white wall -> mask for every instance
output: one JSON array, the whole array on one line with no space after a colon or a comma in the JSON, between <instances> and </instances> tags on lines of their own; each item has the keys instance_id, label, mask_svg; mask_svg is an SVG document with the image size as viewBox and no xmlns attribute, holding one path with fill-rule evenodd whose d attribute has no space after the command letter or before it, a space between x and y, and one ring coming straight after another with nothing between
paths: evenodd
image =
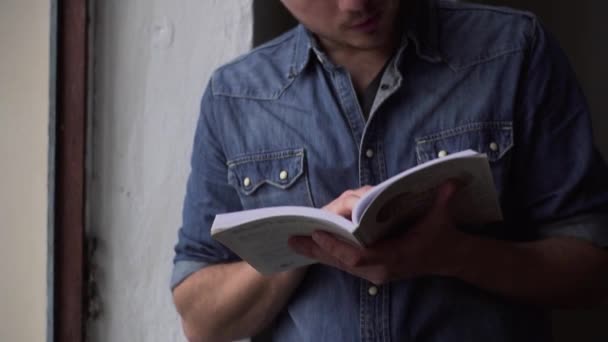
<instances>
[{"instance_id":1,"label":"white wall","mask_svg":"<svg viewBox=\"0 0 608 342\"><path fill-rule=\"evenodd\" d=\"M46 341L47 298L46 293L47 233L47 197L49 90L50 3L42 0L1 0L0 5L0 247L0 341Z\"/></svg>"},{"instance_id":2,"label":"white wall","mask_svg":"<svg viewBox=\"0 0 608 342\"><path fill-rule=\"evenodd\" d=\"M194 131L200 98L213 68L250 49L252 37L252 1L188 0L105 0L95 2L95 38L94 101L92 117L92 172L89 192L90 234L99 237L99 249L94 259L99 265L98 275L102 310L101 317L90 326L89 333L92 341L174 341L183 339L177 316L170 297L169 280L174 246L181 221L181 211Z\"/></svg>"}]
</instances>

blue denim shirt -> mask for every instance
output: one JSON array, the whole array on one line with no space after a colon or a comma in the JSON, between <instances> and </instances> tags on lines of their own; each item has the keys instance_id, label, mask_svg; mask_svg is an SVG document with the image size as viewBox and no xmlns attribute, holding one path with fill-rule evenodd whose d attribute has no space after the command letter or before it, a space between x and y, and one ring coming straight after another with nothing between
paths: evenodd
<instances>
[{"instance_id":1,"label":"blue denim shirt","mask_svg":"<svg viewBox=\"0 0 608 342\"><path fill-rule=\"evenodd\" d=\"M215 71L203 98L195 141L172 282L173 287L195 271L212 264L238 261L238 257L210 237L209 228L216 213L279 205L324 206L346 190L380 182L404 170L447 153L472 149L488 154L505 218L503 224L483 227L470 233L514 241L528 241L556 235L575 236L607 247L608 170L593 145L587 105L564 54L532 15L511 10L449 2L424 1L405 26L403 43L385 71L368 121L364 119L347 70L332 63L315 44L309 33L301 26ZM276 319L271 332L276 341L543 341L551 339L547 313L478 289L457 279L431 277L399 281L376 287L362 279L324 265L313 265L287 306ZM287 170L287 179L278 175Z\"/></svg>"}]
</instances>

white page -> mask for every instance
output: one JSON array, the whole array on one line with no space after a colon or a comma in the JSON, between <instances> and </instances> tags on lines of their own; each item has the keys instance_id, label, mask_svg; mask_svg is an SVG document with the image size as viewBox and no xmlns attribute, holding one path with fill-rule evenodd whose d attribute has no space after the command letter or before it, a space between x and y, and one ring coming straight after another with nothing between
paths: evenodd
<instances>
[{"instance_id":1,"label":"white page","mask_svg":"<svg viewBox=\"0 0 608 342\"><path fill-rule=\"evenodd\" d=\"M406 170L394 176L375 186L361 198L353 209L352 218L353 223L357 226L360 224L361 217L370 204L381 192L398 180L406 176L433 165L442 163L454 159L465 157L480 155L478 152L471 150L460 151L442 158L435 159Z\"/></svg>"},{"instance_id":2,"label":"white page","mask_svg":"<svg viewBox=\"0 0 608 342\"><path fill-rule=\"evenodd\" d=\"M313 263L316 261L300 256L292 251L287 242L291 236L309 236L316 230L324 230L356 245L360 245L351 233L355 227L351 222L339 216L320 209L301 207L288 207L284 206L256 209L228 215L223 214L217 215L211 230L213 237L229 248L263 274L270 274Z\"/></svg>"}]
</instances>

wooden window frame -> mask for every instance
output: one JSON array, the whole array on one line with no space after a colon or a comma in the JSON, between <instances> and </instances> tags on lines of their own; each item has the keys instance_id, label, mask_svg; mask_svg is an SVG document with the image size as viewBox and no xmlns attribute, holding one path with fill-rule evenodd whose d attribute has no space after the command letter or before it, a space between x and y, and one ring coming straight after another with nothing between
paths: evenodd
<instances>
[{"instance_id":1,"label":"wooden window frame","mask_svg":"<svg viewBox=\"0 0 608 342\"><path fill-rule=\"evenodd\" d=\"M84 324L86 320L85 263L85 166L87 114L88 24L87 0L55 0L52 5L54 50L51 54L51 62L55 79L51 81L52 100L56 104L51 109L51 169L51 210L53 217L50 221L51 228L49 238L50 254L49 273L50 287L48 340L60 342L72 342L83 341L85 337Z\"/></svg>"}]
</instances>

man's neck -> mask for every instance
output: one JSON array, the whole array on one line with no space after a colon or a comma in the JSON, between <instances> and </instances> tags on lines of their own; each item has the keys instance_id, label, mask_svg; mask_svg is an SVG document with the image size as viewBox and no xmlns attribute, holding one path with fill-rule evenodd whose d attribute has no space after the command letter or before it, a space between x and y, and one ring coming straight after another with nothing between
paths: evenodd
<instances>
[{"instance_id":1,"label":"man's neck","mask_svg":"<svg viewBox=\"0 0 608 342\"><path fill-rule=\"evenodd\" d=\"M364 91L383 68L393 54L394 47L391 43L391 46L386 46L381 49L367 50L348 50L342 49L327 53L333 62L345 68L349 73L356 91L360 94Z\"/></svg>"},{"instance_id":2,"label":"man's neck","mask_svg":"<svg viewBox=\"0 0 608 342\"><path fill-rule=\"evenodd\" d=\"M340 45L320 39L320 43L328 57L336 64L346 69L350 75L356 91L359 95L364 91L383 68L384 66L393 55L396 49L398 42L395 37L386 40L386 43L372 49L360 49L355 47Z\"/></svg>"}]
</instances>

